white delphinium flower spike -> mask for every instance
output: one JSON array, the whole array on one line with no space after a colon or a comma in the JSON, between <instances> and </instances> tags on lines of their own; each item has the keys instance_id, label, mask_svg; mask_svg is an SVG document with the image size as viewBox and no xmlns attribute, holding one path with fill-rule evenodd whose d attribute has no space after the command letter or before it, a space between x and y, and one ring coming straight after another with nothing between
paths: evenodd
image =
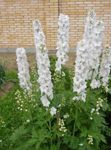
<instances>
[{"instance_id":1,"label":"white delphinium flower spike","mask_svg":"<svg viewBox=\"0 0 111 150\"><path fill-rule=\"evenodd\" d=\"M57 109L54 107L53 106L50 110L50 113L52 116L56 115Z\"/></svg>"},{"instance_id":2,"label":"white delphinium flower spike","mask_svg":"<svg viewBox=\"0 0 111 150\"><path fill-rule=\"evenodd\" d=\"M40 86L41 96L41 101L43 105L43 106L48 107L49 107L50 103L50 101L48 101L53 99L53 85L51 80L50 63L48 55L48 51L46 47L46 43L45 36L42 30L40 22L38 20L33 22L34 32L35 41L36 51L36 58L38 69L38 76L39 74L38 82Z\"/></svg>"},{"instance_id":3,"label":"white delphinium flower spike","mask_svg":"<svg viewBox=\"0 0 111 150\"><path fill-rule=\"evenodd\" d=\"M78 44L77 49L76 56L77 54L76 58L75 67L75 75L73 81L73 91L77 93L77 95L76 100L80 100L85 101L86 99L86 89L87 85L86 85L87 83L86 82L87 78L88 66L87 60L88 56L87 48L88 44L87 46L87 41L85 40L81 40Z\"/></svg>"},{"instance_id":4,"label":"white delphinium flower spike","mask_svg":"<svg viewBox=\"0 0 111 150\"><path fill-rule=\"evenodd\" d=\"M62 65L64 65L68 59L68 55L67 54L69 51L69 17L66 15L60 14L58 24L58 30L57 45L57 50L56 57L57 55L56 67L56 71L61 71Z\"/></svg>"},{"instance_id":5,"label":"white delphinium flower spike","mask_svg":"<svg viewBox=\"0 0 111 150\"><path fill-rule=\"evenodd\" d=\"M74 97L74 99L78 100L82 100L85 101L86 97L87 79L88 81L89 75L88 77L89 73L89 67L91 63L91 52L92 48L91 50L91 45L93 34L94 27L96 20L96 15L94 11L92 10L88 12L88 16L87 16L85 24L85 29L84 33L83 40L82 40L78 43L77 50L77 54L76 52L77 58L76 56L75 71L75 76L73 82L73 91L76 92L77 92L78 97Z\"/></svg>"},{"instance_id":6,"label":"white delphinium flower spike","mask_svg":"<svg viewBox=\"0 0 111 150\"><path fill-rule=\"evenodd\" d=\"M97 88L100 86L100 82L101 81L97 80L98 72L99 74L100 59L102 52L103 33L104 29L104 25L102 21L98 20L97 21L96 14L93 9L88 12L88 15L86 19L85 29L84 38L87 42L88 48L88 57L87 61L89 66L88 71L88 75L87 80L92 80L91 83L91 88Z\"/></svg>"},{"instance_id":7,"label":"white delphinium flower spike","mask_svg":"<svg viewBox=\"0 0 111 150\"><path fill-rule=\"evenodd\" d=\"M93 39L93 47L92 56L91 61L92 59L92 65L90 67L92 71L92 76L91 87L92 89L100 87L100 82L98 77L99 73L100 63L100 59L102 54L103 48L103 37L104 25L102 21L96 21L94 30Z\"/></svg>"},{"instance_id":8,"label":"white delphinium flower spike","mask_svg":"<svg viewBox=\"0 0 111 150\"><path fill-rule=\"evenodd\" d=\"M91 65L92 65L93 50L94 46L93 48L93 39L94 29L96 21L96 14L94 10L90 10L88 13L88 14L85 21L85 26L83 39L85 39L87 43L87 45L88 51L87 49L88 55L87 62L89 67L88 68L88 75L87 73L88 77L87 80L91 79L92 73Z\"/></svg>"},{"instance_id":9,"label":"white delphinium flower spike","mask_svg":"<svg viewBox=\"0 0 111 150\"><path fill-rule=\"evenodd\" d=\"M88 13L88 14L85 20L85 26L83 38L89 40L87 41L92 40L92 38L94 27L96 20L96 14L94 10L90 10Z\"/></svg>"},{"instance_id":10,"label":"white delphinium flower spike","mask_svg":"<svg viewBox=\"0 0 111 150\"><path fill-rule=\"evenodd\" d=\"M22 88L25 90L29 91L31 88L30 76L29 71L29 65L27 61L27 59L26 52L24 48L17 48L16 53L17 60L16 58L18 69L18 76L21 89Z\"/></svg>"},{"instance_id":11,"label":"white delphinium flower spike","mask_svg":"<svg viewBox=\"0 0 111 150\"><path fill-rule=\"evenodd\" d=\"M102 58L100 67L100 71L99 75L101 79L102 83L103 86L106 87L108 86L109 77L111 68L111 47L109 48L107 48L103 50Z\"/></svg>"}]
</instances>

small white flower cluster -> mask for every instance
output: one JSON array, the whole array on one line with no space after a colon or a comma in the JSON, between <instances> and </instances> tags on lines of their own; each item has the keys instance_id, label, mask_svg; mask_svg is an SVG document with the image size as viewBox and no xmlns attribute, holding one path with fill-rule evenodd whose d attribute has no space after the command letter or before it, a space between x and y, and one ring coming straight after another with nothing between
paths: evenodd
<instances>
[{"instance_id":1,"label":"small white flower cluster","mask_svg":"<svg viewBox=\"0 0 111 150\"><path fill-rule=\"evenodd\" d=\"M60 14L58 24L59 27L58 32L57 47L57 51L56 55L57 55L56 67L56 71L61 71L62 65L64 65L68 59L68 55L67 54L69 50L69 17L66 15Z\"/></svg>"},{"instance_id":2,"label":"small white flower cluster","mask_svg":"<svg viewBox=\"0 0 111 150\"><path fill-rule=\"evenodd\" d=\"M99 116L99 112L102 107L103 107L103 99L99 98L98 99L96 106L96 112Z\"/></svg>"},{"instance_id":3,"label":"small white flower cluster","mask_svg":"<svg viewBox=\"0 0 111 150\"><path fill-rule=\"evenodd\" d=\"M100 112L100 110L103 106L103 101L105 101L101 98L98 98L96 106L96 108L92 108L91 111L91 116L90 118L92 121L93 117L92 117L95 112L98 116L100 114L99 110Z\"/></svg>"},{"instance_id":4,"label":"small white flower cluster","mask_svg":"<svg viewBox=\"0 0 111 150\"><path fill-rule=\"evenodd\" d=\"M59 127L59 131L63 132L62 135L63 136L65 135L63 134L67 132L67 130L65 126L64 120L59 118L59 122L58 123Z\"/></svg>"},{"instance_id":5,"label":"small white flower cluster","mask_svg":"<svg viewBox=\"0 0 111 150\"><path fill-rule=\"evenodd\" d=\"M28 111L25 104L24 105L25 102L19 90L18 89L15 93L15 97L17 104L17 108L19 111L23 111L27 112Z\"/></svg>"},{"instance_id":6,"label":"small white flower cluster","mask_svg":"<svg viewBox=\"0 0 111 150\"><path fill-rule=\"evenodd\" d=\"M24 48L17 48L16 53L17 59L16 59L18 67L18 76L20 84L20 87L27 91L29 91L31 89L31 85L29 71L29 65L27 61L27 58L26 53Z\"/></svg>"},{"instance_id":7,"label":"small white flower cluster","mask_svg":"<svg viewBox=\"0 0 111 150\"><path fill-rule=\"evenodd\" d=\"M52 116L56 115L57 109L54 107L53 106L50 110L50 113Z\"/></svg>"},{"instance_id":8,"label":"small white flower cluster","mask_svg":"<svg viewBox=\"0 0 111 150\"><path fill-rule=\"evenodd\" d=\"M65 119L69 118L69 114L67 113L62 117Z\"/></svg>"},{"instance_id":9,"label":"small white flower cluster","mask_svg":"<svg viewBox=\"0 0 111 150\"><path fill-rule=\"evenodd\" d=\"M92 80L90 85L92 89L99 88L100 86L101 85L99 80L94 79Z\"/></svg>"},{"instance_id":10,"label":"small white flower cluster","mask_svg":"<svg viewBox=\"0 0 111 150\"><path fill-rule=\"evenodd\" d=\"M17 109L20 111L25 112L29 112L28 105L32 105L30 106L33 107L34 110L37 106L38 105L36 101L31 92L28 93L28 94L24 91L21 95L21 93L18 89L15 93L15 99L17 103Z\"/></svg>"},{"instance_id":11,"label":"small white flower cluster","mask_svg":"<svg viewBox=\"0 0 111 150\"><path fill-rule=\"evenodd\" d=\"M40 86L41 96L41 101L43 105L43 106L48 107L49 107L50 103L49 99L52 100L53 98L53 85L51 80L50 63L48 55L48 51L46 47L45 35L44 34L42 30L40 22L38 20L33 22L34 32L35 41L36 51L36 58L38 69L38 76L39 74L38 82Z\"/></svg>"},{"instance_id":12,"label":"small white flower cluster","mask_svg":"<svg viewBox=\"0 0 111 150\"><path fill-rule=\"evenodd\" d=\"M102 84L104 87L108 87L108 82L110 73L111 65L111 48L107 48L103 50L102 59L100 67L100 71L99 75L101 79L102 83Z\"/></svg>"},{"instance_id":13,"label":"small white flower cluster","mask_svg":"<svg viewBox=\"0 0 111 150\"><path fill-rule=\"evenodd\" d=\"M93 145L93 139L92 135L88 135L87 140L88 140L88 144Z\"/></svg>"}]
</instances>

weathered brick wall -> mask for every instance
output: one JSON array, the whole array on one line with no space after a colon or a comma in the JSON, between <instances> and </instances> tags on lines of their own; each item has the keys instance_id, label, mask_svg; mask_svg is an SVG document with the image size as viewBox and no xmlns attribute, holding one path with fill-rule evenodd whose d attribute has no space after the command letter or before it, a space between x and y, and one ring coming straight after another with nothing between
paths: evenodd
<instances>
[{"instance_id":1,"label":"weathered brick wall","mask_svg":"<svg viewBox=\"0 0 111 150\"><path fill-rule=\"evenodd\" d=\"M47 47L50 49L56 49L57 26L58 13L62 13L66 14L70 16L70 47L73 48L75 47L77 43L82 37L84 26L84 19L87 14L88 9L93 8L94 8L97 14L97 16L101 18L105 23L105 34L104 43L106 44L110 44L111 36L111 0L0 0L0 48L12 48L21 47L30 48L34 47L33 30L32 26L32 22L34 19L38 19L41 21L43 29L45 33L47 41Z\"/></svg>"}]
</instances>

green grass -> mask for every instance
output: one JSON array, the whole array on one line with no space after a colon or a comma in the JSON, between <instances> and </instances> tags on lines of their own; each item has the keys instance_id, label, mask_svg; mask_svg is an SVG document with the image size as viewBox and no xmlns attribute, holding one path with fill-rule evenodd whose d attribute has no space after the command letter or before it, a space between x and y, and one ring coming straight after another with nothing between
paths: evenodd
<instances>
[{"instance_id":1,"label":"green grass","mask_svg":"<svg viewBox=\"0 0 111 150\"><path fill-rule=\"evenodd\" d=\"M16 108L15 95L15 91L19 88L17 76L17 72L16 71L12 71L10 72L6 71L6 79L5 84L7 84L7 82L12 82L14 83L12 89L8 92L5 93L5 95L0 97L0 150L7 150L5 149L9 150L9 143L10 143L9 139L10 135L13 133L14 127L15 129L17 125L21 123L17 120L20 118L17 118L17 111L15 110Z\"/></svg>"}]
</instances>

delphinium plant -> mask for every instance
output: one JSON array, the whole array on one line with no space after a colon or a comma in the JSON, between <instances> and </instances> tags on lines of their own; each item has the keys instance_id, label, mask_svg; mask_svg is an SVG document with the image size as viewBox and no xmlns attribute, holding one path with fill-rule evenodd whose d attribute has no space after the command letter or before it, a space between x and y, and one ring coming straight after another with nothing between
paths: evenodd
<instances>
[{"instance_id":1,"label":"delphinium plant","mask_svg":"<svg viewBox=\"0 0 111 150\"><path fill-rule=\"evenodd\" d=\"M97 150L101 149L100 144L106 142L104 135L105 129L106 131L105 112L108 108L107 99L104 93L105 88L102 87L108 85L109 71L111 65L110 60L107 63L107 58L109 58L110 52L108 52L108 55L101 57L103 48L102 46L104 26L102 21L98 20L94 11L90 11L86 19L85 30L83 38L77 45L76 60L74 74L68 69L63 66L66 62L69 56L67 56L69 47L68 43L69 39L69 17L61 14L59 18L59 23L57 49L57 59L53 59L53 63L49 58L48 53L46 46L46 40L40 22L37 20L33 22L35 42L36 51L37 73L36 69L32 70L31 76L30 78L28 63L26 58L25 49L17 49L17 53L18 75L20 80L20 84L21 90L19 90L15 93L15 97L17 104L17 108L21 116L21 126L18 127L13 134L10 139L11 141L10 150L78 150ZM106 76L101 73L107 69Z\"/></svg>"}]
</instances>

